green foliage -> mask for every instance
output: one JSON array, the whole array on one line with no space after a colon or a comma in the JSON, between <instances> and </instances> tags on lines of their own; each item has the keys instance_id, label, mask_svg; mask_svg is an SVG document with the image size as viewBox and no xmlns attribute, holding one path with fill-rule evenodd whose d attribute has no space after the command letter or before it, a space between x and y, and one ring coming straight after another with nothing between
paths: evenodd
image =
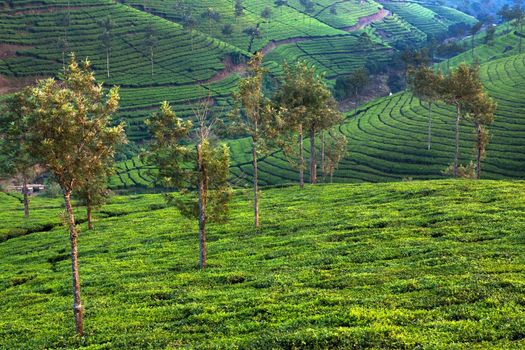
<instances>
[{"instance_id":1,"label":"green foliage","mask_svg":"<svg viewBox=\"0 0 525 350\"><path fill-rule=\"evenodd\" d=\"M151 118L146 121L149 131L153 141L149 146L149 151L145 157L147 163L155 165L159 169L156 175L156 184L169 188L181 189L185 187L189 177L190 169L186 164L192 157L190 149L182 143L187 139L192 126L191 121L184 121L176 116L168 102L162 102L159 113L154 113Z\"/></svg>"},{"instance_id":2,"label":"green foliage","mask_svg":"<svg viewBox=\"0 0 525 350\"><path fill-rule=\"evenodd\" d=\"M228 184L229 172L229 148L225 145L217 146L210 143L211 131L216 122L208 120L208 110L203 109L199 113L197 138L191 141L190 134L192 123L188 121L184 121L176 116L168 102L161 104L160 112L153 115L147 122L152 138L148 151L145 157L147 163L155 166L158 170L156 175L157 183L169 188L174 188L182 191L176 195L166 195L166 200L171 204L176 206L184 216L198 220L200 212L198 194L195 190L201 181L206 182L206 188L203 194L206 198L206 217L211 222L223 222L227 218L228 208L228 203L231 198L231 190ZM204 108L206 101L195 109ZM195 147L190 141L196 142Z\"/></svg>"},{"instance_id":3,"label":"green foliage","mask_svg":"<svg viewBox=\"0 0 525 350\"><path fill-rule=\"evenodd\" d=\"M96 83L94 74L90 69L90 62L86 60L80 66L73 55L61 83L51 79L41 80L37 86L29 90L31 102L28 125L30 126L28 137L29 148L39 163L49 168L64 191L71 191L82 186L93 177L106 172L115 152L115 145L125 143L124 124L116 126L110 126L112 122L112 116L118 108L119 100L118 88L112 88L106 96L102 86Z\"/></svg>"},{"instance_id":4,"label":"green foliage","mask_svg":"<svg viewBox=\"0 0 525 350\"><path fill-rule=\"evenodd\" d=\"M350 75L346 76L338 77L336 81L334 89L336 97L340 99L344 99L350 96L354 96L357 97L366 87L370 81L369 73L367 69L363 67L354 71Z\"/></svg>"},{"instance_id":5,"label":"green foliage","mask_svg":"<svg viewBox=\"0 0 525 350\"><path fill-rule=\"evenodd\" d=\"M5 101L1 101L0 110L0 154L2 154L0 161L0 173L4 177L18 176L24 178L26 182L30 180L34 174L33 169L37 162L31 153L31 149L28 138L31 126L29 116L30 101L29 90L25 89L23 91L8 97Z\"/></svg>"},{"instance_id":6,"label":"green foliage","mask_svg":"<svg viewBox=\"0 0 525 350\"><path fill-rule=\"evenodd\" d=\"M326 178L327 176L330 178L330 182L333 182L333 176L339 165L346 155L348 148L348 141L346 136L340 134L334 133L330 133L328 138L323 138L322 142L324 142L323 148L324 150L324 162L322 166L323 177Z\"/></svg>"}]
</instances>

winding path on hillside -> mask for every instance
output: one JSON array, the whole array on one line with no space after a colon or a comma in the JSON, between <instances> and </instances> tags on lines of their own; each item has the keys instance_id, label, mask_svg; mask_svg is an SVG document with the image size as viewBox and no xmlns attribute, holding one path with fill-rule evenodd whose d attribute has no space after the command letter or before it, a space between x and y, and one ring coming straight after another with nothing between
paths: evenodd
<instances>
[{"instance_id":1,"label":"winding path on hillside","mask_svg":"<svg viewBox=\"0 0 525 350\"><path fill-rule=\"evenodd\" d=\"M181 84L171 83L150 85L152 86L182 86L203 85L207 85L221 81L228 78L233 74L241 74L247 71L248 67L246 63L234 64L229 56L223 60L224 68L218 72L212 77L207 79ZM281 46L291 44L324 38L337 37L333 35L331 36L303 36L278 40L272 40L261 49L262 54L266 55ZM386 17L390 15L390 12L382 8L380 11L374 14L359 18L358 23L352 26L341 28L343 30L350 33L360 30L373 23L382 21ZM149 87L147 84L140 87Z\"/></svg>"},{"instance_id":2,"label":"winding path on hillside","mask_svg":"<svg viewBox=\"0 0 525 350\"><path fill-rule=\"evenodd\" d=\"M200 85L204 86L219 82L228 78L234 74L241 74L246 72L248 67L246 63L234 64L229 56L223 59L224 68L210 78L181 84L174 83L158 84L143 84L141 88L165 86L171 86L176 87ZM260 51L265 55L284 45L299 43L317 39L333 37L335 36L301 36L279 40L272 40L265 45ZM375 22L381 21L390 14L387 10L381 8L377 13L359 18L357 23L352 26L341 28L344 31L349 33L357 31ZM3 93L16 90L25 84L27 80L20 81L11 77L1 77L2 86L6 89ZM14 47L5 48L0 51L11 56L16 55L16 51L21 47ZM27 12L31 11L31 13L40 11L41 9L25 9L17 12ZM124 83L121 87L127 87ZM73 8L70 9L77 9L77 7Z\"/></svg>"},{"instance_id":3,"label":"winding path on hillside","mask_svg":"<svg viewBox=\"0 0 525 350\"><path fill-rule=\"evenodd\" d=\"M225 60L225 68L211 78L197 82L196 84L204 85L219 81L226 78L232 74L245 72L247 68L247 64L232 64L230 59ZM373 23L381 21L391 13L383 8L380 11L374 14L359 18L358 23L352 26L341 28L343 30L350 33L360 30ZM327 36L300 36L302 37L297 37L280 40L272 40L261 49L262 54L266 55L281 46L284 45L302 42L312 40L314 39L327 38Z\"/></svg>"}]
</instances>

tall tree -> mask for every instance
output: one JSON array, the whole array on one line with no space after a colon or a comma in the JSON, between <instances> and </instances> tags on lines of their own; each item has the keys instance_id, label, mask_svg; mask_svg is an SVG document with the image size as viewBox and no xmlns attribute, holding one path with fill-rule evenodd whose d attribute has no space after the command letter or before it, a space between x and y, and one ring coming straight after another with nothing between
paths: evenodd
<instances>
[{"instance_id":1,"label":"tall tree","mask_svg":"<svg viewBox=\"0 0 525 350\"><path fill-rule=\"evenodd\" d=\"M324 177L329 176L331 184L333 181L333 176L339 165L346 155L348 142L346 136L339 134L334 130L334 132L328 134L331 136L326 140L325 146L324 144L326 157L322 169Z\"/></svg>"},{"instance_id":2,"label":"tall tree","mask_svg":"<svg viewBox=\"0 0 525 350\"><path fill-rule=\"evenodd\" d=\"M523 9L522 2L521 0L516 0L514 5L511 10L511 17L515 20L514 24L516 28L516 31L519 31L518 38L519 36L519 53L522 53L523 47L523 24L525 21L525 10Z\"/></svg>"},{"instance_id":3,"label":"tall tree","mask_svg":"<svg viewBox=\"0 0 525 350\"><path fill-rule=\"evenodd\" d=\"M147 122L150 132L153 137L148 157L148 161L158 166L159 170L157 180L164 185L181 190L179 194L166 196L168 203L173 204L188 218L197 219L199 224L199 262L201 269L206 269L207 263L207 249L206 228L207 222L222 222L226 220L228 212L228 204L231 198L232 192L228 183L229 171L229 151L226 145L213 145L212 134L216 121L210 118L209 99L193 107L197 125L194 137L195 147L191 146L191 135L192 123L178 118L167 102L162 103L159 113L153 115ZM197 187L197 193L190 191Z\"/></svg>"},{"instance_id":4,"label":"tall tree","mask_svg":"<svg viewBox=\"0 0 525 350\"><path fill-rule=\"evenodd\" d=\"M157 34L153 27L150 24L146 29L144 41L144 45L147 52L149 56L151 65L151 74L153 77L154 73L154 52L156 48L158 45L158 41Z\"/></svg>"},{"instance_id":5,"label":"tall tree","mask_svg":"<svg viewBox=\"0 0 525 350\"><path fill-rule=\"evenodd\" d=\"M408 49L402 52L401 56L401 60L405 63L405 74L406 82L408 82L408 74L410 69L417 68L424 66L429 66L431 62L430 59L428 50L426 48L419 50L410 50Z\"/></svg>"},{"instance_id":6,"label":"tall tree","mask_svg":"<svg viewBox=\"0 0 525 350\"><path fill-rule=\"evenodd\" d=\"M71 22L69 10L61 15L57 21L57 25L63 27L64 33L63 31L63 36L57 39L57 46L61 52L62 56L62 62L64 71L66 67L66 53L69 48L68 28L69 28ZM68 7L69 8L69 4Z\"/></svg>"},{"instance_id":7,"label":"tall tree","mask_svg":"<svg viewBox=\"0 0 525 350\"><path fill-rule=\"evenodd\" d=\"M210 36L212 36L212 30L213 28L212 21L219 22L221 19L221 15L218 11L211 7L210 7L206 9L206 11L201 14L201 17L206 18L208 19L209 33Z\"/></svg>"},{"instance_id":8,"label":"tall tree","mask_svg":"<svg viewBox=\"0 0 525 350\"><path fill-rule=\"evenodd\" d=\"M234 8L235 12L235 16L238 17L242 16L244 12L244 7L242 1L243 0L236 0L235 3Z\"/></svg>"},{"instance_id":9,"label":"tall tree","mask_svg":"<svg viewBox=\"0 0 525 350\"><path fill-rule=\"evenodd\" d=\"M107 77L110 78L110 60L112 47L113 33L113 29L115 25L114 21L113 21L109 15L104 20L100 21L99 24L103 31L99 38L106 52L106 63Z\"/></svg>"},{"instance_id":10,"label":"tall tree","mask_svg":"<svg viewBox=\"0 0 525 350\"><path fill-rule=\"evenodd\" d=\"M485 36L484 43L491 46L494 40L496 31L496 27L492 24L487 28Z\"/></svg>"},{"instance_id":11,"label":"tall tree","mask_svg":"<svg viewBox=\"0 0 525 350\"><path fill-rule=\"evenodd\" d=\"M37 163L36 159L32 156L28 138L30 127L30 90L26 88L22 91L11 96L4 103L0 112L0 137L3 141L0 145L0 154L4 155L4 162L0 168L3 168L5 175L19 178L22 185L22 189L24 209L24 215L26 218L30 216L29 203L29 196L28 183L34 175L34 169Z\"/></svg>"},{"instance_id":12,"label":"tall tree","mask_svg":"<svg viewBox=\"0 0 525 350\"><path fill-rule=\"evenodd\" d=\"M248 63L248 76L244 78L239 82L238 91L233 94L235 106L231 114L231 129L234 134L241 135L247 135L251 138L252 144L253 181L254 201L254 223L256 227L260 227L259 212L259 196L258 173L258 157L259 147L264 145L264 142L275 133L275 122L270 103L265 96L263 89L263 81L266 71L261 65L263 60L263 56L261 52L256 52Z\"/></svg>"},{"instance_id":13,"label":"tall tree","mask_svg":"<svg viewBox=\"0 0 525 350\"><path fill-rule=\"evenodd\" d=\"M481 30L484 24L482 21L479 21L473 25L470 30L471 39L471 43L472 57L474 60L475 46L475 37L477 33Z\"/></svg>"},{"instance_id":14,"label":"tall tree","mask_svg":"<svg viewBox=\"0 0 525 350\"><path fill-rule=\"evenodd\" d=\"M325 84L323 76L316 74L315 68L311 67L303 71L304 77L309 87L308 98L304 100L304 104L306 111L307 118L304 127L309 132L310 144L310 157L309 161L310 167L310 183L313 184L317 183L317 155L315 141L318 134L323 131L331 128L342 121L342 117L337 104L330 90Z\"/></svg>"},{"instance_id":15,"label":"tall tree","mask_svg":"<svg viewBox=\"0 0 525 350\"><path fill-rule=\"evenodd\" d=\"M369 73L367 69L363 67L353 71L349 76L345 77L344 83L344 87L346 91L345 96L355 96L355 104L354 113L357 114L357 108L360 103L360 98L361 94L370 82L370 77Z\"/></svg>"},{"instance_id":16,"label":"tall tree","mask_svg":"<svg viewBox=\"0 0 525 350\"><path fill-rule=\"evenodd\" d=\"M195 28L197 24L196 18L195 20L190 10L190 12L186 13L183 18L183 27L187 29L190 33L191 47L192 53L194 50L194 35L193 33Z\"/></svg>"},{"instance_id":17,"label":"tall tree","mask_svg":"<svg viewBox=\"0 0 525 350\"><path fill-rule=\"evenodd\" d=\"M277 108L282 111L281 123L279 125L279 145L291 164L299 169L299 183L301 188L304 188L304 175L305 169L304 146L304 127L307 122L307 116L306 100L311 97L307 78L309 68L305 62L300 62L293 66L284 65L284 77L283 82L275 94L273 101ZM297 137L297 150L295 147Z\"/></svg>"},{"instance_id":18,"label":"tall tree","mask_svg":"<svg viewBox=\"0 0 525 350\"><path fill-rule=\"evenodd\" d=\"M280 10L281 16L283 12L283 7L289 5L288 0L275 0L274 5L281 9Z\"/></svg>"},{"instance_id":19,"label":"tall tree","mask_svg":"<svg viewBox=\"0 0 525 350\"><path fill-rule=\"evenodd\" d=\"M304 173L305 165L303 140L305 131L310 131L310 177L311 183L315 183L317 179L317 166L315 142L316 136L336 124L342 119L334 99L322 80L322 76L317 75L314 67L309 67L307 63L303 61L291 66L284 64L284 81L275 94L273 101L275 106L274 113L279 112L281 116L278 123L281 145L291 164L297 166L299 170L299 180L301 188L304 187ZM320 158L324 159L324 146ZM322 161L321 167L324 171L324 161ZM295 144L299 144L296 152ZM298 142L294 142L297 136Z\"/></svg>"},{"instance_id":20,"label":"tall tree","mask_svg":"<svg viewBox=\"0 0 525 350\"><path fill-rule=\"evenodd\" d=\"M441 89L441 94L445 101L455 106L456 110L455 135L455 155L453 167L453 173L456 178L458 176L460 149L460 129L461 121L464 115L464 108L468 102L475 99L475 97L483 92L483 87L479 75L479 66L475 65L469 66L462 64L460 66L450 72L444 77Z\"/></svg>"},{"instance_id":21,"label":"tall tree","mask_svg":"<svg viewBox=\"0 0 525 350\"><path fill-rule=\"evenodd\" d=\"M507 31L510 31L510 23L514 18L514 13L512 8L509 4L505 4L497 13L497 14L503 21L507 23Z\"/></svg>"},{"instance_id":22,"label":"tall tree","mask_svg":"<svg viewBox=\"0 0 525 350\"><path fill-rule=\"evenodd\" d=\"M63 81L59 82L53 79L42 80L31 91L32 110L30 114L29 147L37 160L51 172L63 191L70 237L74 299L74 312L77 335L83 335L83 307L81 300L80 280L78 266L78 234L71 199L72 194L88 180L85 174L104 170L105 165L114 157L115 147L119 144L126 142L124 125L113 126L112 115L117 111L119 103L119 88L112 88L106 95L102 86L96 82L95 77L90 68L90 62L86 60L80 66L73 56L64 74Z\"/></svg>"},{"instance_id":23,"label":"tall tree","mask_svg":"<svg viewBox=\"0 0 525 350\"><path fill-rule=\"evenodd\" d=\"M421 100L427 102L428 106L428 150L431 150L432 136L432 104L439 100L440 94L440 88L443 82L443 75L440 73L436 73L429 67L424 66L419 68L409 70L409 85L414 95L416 96Z\"/></svg>"},{"instance_id":24,"label":"tall tree","mask_svg":"<svg viewBox=\"0 0 525 350\"><path fill-rule=\"evenodd\" d=\"M466 109L468 113L467 115L468 119L472 122L475 128L476 138L476 175L477 179L481 179L481 162L485 157L486 149L489 139L489 135L488 126L494 122L495 116L494 117L497 105L486 93L482 92L477 95L467 102Z\"/></svg>"},{"instance_id":25,"label":"tall tree","mask_svg":"<svg viewBox=\"0 0 525 350\"><path fill-rule=\"evenodd\" d=\"M89 169L89 172L84 173L85 181L81 183L75 193L75 197L79 199L81 204L86 207L87 222L89 231L94 229L93 220L93 210L102 206L106 201L110 193L108 186L109 175L113 174L114 166L115 165L110 163L102 167L102 169Z\"/></svg>"}]
</instances>

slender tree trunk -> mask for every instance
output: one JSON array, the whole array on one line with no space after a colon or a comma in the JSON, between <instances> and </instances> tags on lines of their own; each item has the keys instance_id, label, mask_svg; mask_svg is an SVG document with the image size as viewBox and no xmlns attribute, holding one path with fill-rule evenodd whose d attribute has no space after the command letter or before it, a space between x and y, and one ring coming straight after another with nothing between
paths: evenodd
<instances>
[{"instance_id":1,"label":"slender tree trunk","mask_svg":"<svg viewBox=\"0 0 525 350\"><path fill-rule=\"evenodd\" d=\"M519 34L520 40L520 54L523 48L523 17L520 22L520 36Z\"/></svg>"},{"instance_id":2,"label":"slender tree trunk","mask_svg":"<svg viewBox=\"0 0 525 350\"><path fill-rule=\"evenodd\" d=\"M454 170L454 177L458 177L459 158L460 154L460 130L461 112L461 108L459 104L456 104L456 128L455 133L456 131L455 140L455 149Z\"/></svg>"},{"instance_id":3,"label":"slender tree trunk","mask_svg":"<svg viewBox=\"0 0 525 350\"><path fill-rule=\"evenodd\" d=\"M316 184L317 182L317 162L316 158L315 139L315 128L312 127L310 131L310 183L312 184Z\"/></svg>"},{"instance_id":4,"label":"slender tree trunk","mask_svg":"<svg viewBox=\"0 0 525 350\"><path fill-rule=\"evenodd\" d=\"M154 73L154 57L153 48L151 48L151 74L153 77Z\"/></svg>"},{"instance_id":5,"label":"slender tree trunk","mask_svg":"<svg viewBox=\"0 0 525 350\"><path fill-rule=\"evenodd\" d=\"M358 92L356 87L355 90L355 99L356 99L355 101L354 116L357 116L358 100Z\"/></svg>"},{"instance_id":6,"label":"slender tree trunk","mask_svg":"<svg viewBox=\"0 0 525 350\"><path fill-rule=\"evenodd\" d=\"M429 120L428 137L428 150L431 150L432 136L432 102L429 101L428 104L429 116Z\"/></svg>"},{"instance_id":7,"label":"slender tree trunk","mask_svg":"<svg viewBox=\"0 0 525 350\"><path fill-rule=\"evenodd\" d=\"M26 175L23 178L23 186L22 190L23 194L24 214L25 219L26 218L29 218L30 213L29 212L29 196L28 191L29 193L27 181L28 182Z\"/></svg>"},{"instance_id":8,"label":"slender tree trunk","mask_svg":"<svg viewBox=\"0 0 525 350\"><path fill-rule=\"evenodd\" d=\"M472 36L472 58L474 61L474 53L475 47L475 43L474 39L475 35L474 33Z\"/></svg>"},{"instance_id":9,"label":"slender tree trunk","mask_svg":"<svg viewBox=\"0 0 525 350\"><path fill-rule=\"evenodd\" d=\"M260 227L259 216L259 198L258 177L258 173L257 150L257 143L256 139L252 139L253 161L253 172L254 206L254 223L256 228Z\"/></svg>"},{"instance_id":10,"label":"slender tree trunk","mask_svg":"<svg viewBox=\"0 0 525 350\"><path fill-rule=\"evenodd\" d=\"M63 67L64 73L66 69L65 58L65 52L63 49L62 54L62 59Z\"/></svg>"},{"instance_id":11,"label":"slender tree trunk","mask_svg":"<svg viewBox=\"0 0 525 350\"><path fill-rule=\"evenodd\" d=\"M301 124L299 131L299 143L300 161L299 170L300 184L300 188L303 189L305 184L304 177L305 164L304 153L304 141L303 128Z\"/></svg>"},{"instance_id":12,"label":"slender tree trunk","mask_svg":"<svg viewBox=\"0 0 525 350\"><path fill-rule=\"evenodd\" d=\"M477 125L477 134L478 138L477 147L477 167L476 172L477 172L476 176L478 180L481 179L481 165L482 149L483 145L482 144L482 132L481 125Z\"/></svg>"},{"instance_id":13,"label":"slender tree trunk","mask_svg":"<svg viewBox=\"0 0 525 350\"><path fill-rule=\"evenodd\" d=\"M110 50L108 47L107 52L106 58L107 72L107 77L110 78Z\"/></svg>"},{"instance_id":14,"label":"slender tree trunk","mask_svg":"<svg viewBox=\"0 0 525 350\"><path fill-rule=\"evenodd\" d=\"M94 229L93 225L92 208L92 202L88 197L88 200L86 202L87 214L88 228L89 230L93 230Z\"/></svg>"},{"instance_id":15,"label":"slender tree trunk","mask_svg":"<svg viewBox=\"0 0 525 350\"><path fill-rule=\"evenodd\" d=\"M76 228L73 210L71 203L71 191L65 191L64 195L66 210L68 217L68 223L70 235L71 250L72 268L74 299L74 312L76 327L76 334L83 337L83 307L81 302L79 269L78 268L78 234Z\"/></svg>"},{"instance_id":16,"label":"slender tree trunk","mask_svg":"<svg viewBox=\"0 0 525 350\"><path fill-rule=\"evenodd\" d=\"M207 204L207 177L208 179L207 170L203 163L202 144L198 144L198 149L199 177L199 203L198 201L199 209L199 232L200 254L200 258L199 260L201 269L205 270L207 265L206 231L207 213L206 214Z\"/></svg>"},{"instance_id":17,"label":"slender tree trunk","mask_svg":"<svg viewBox=\"0 0 525 350\"><path fill-rule=\"evenodd\" d=\"M323 130L321 133L321 168L323 176L323 182L324 182L326 178L325 165L325 134Z\"/></svg>"}]
</instances>

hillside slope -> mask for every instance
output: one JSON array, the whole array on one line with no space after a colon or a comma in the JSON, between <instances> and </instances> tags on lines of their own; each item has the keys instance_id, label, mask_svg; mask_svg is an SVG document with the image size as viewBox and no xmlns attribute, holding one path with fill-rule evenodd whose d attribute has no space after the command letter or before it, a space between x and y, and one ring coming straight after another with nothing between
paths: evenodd
<instances>
[{"instance_id":1,"label":"hillside slope","mask_svg":"<svg viewBox=\"0 0 525 350\"><path fill-rule=\"evenodd\" d=\"M454 109L442 103L433 106L433 141L431 150L427 151L428 115L428 105L422 103L408 92L402 92L391 96L375 100L359 108L357 114L348 113L338 132L343 133L349 140L348 153L335 174L334 182L371 182L398 181L405 178L420 179L438 179L443 177L442 172L453 160L454 150ZM483 33L476 38L477 45L473 55L481 63L481 77L488 92L498 103L495 122L490 128L491 138L487 150L487 158L483 163L483 177L491 179L523 179L525 166L525 95L522 87L525 83L525 54L518 54L518 37L516 32L508 33L500 27L496 40L490 45L483 44ZM275 152L264 157L259 163L261 185L274 185L297 182L298 175L281 152ZM119 165L118 174L112 178L111 186L115 188L140 187L152 187L152 181L147 168L136 158ZM247 139L229 142L233 157L232 162L233 183L241 186L250 184L252 171L250 145ZM461 162L467 165L473 158L473 142L475 138L472 126L466 121L462 123ZM471 50L440 64L439 68L445 71L463 62L473 62ZM308 141L304 148L307 157L309 153ZM318 140L317 149L321 148Z\"/></svg>"},{"instance_id":2,"label":"hillside slope","mask_svg":"<svg viewBox=\"0 0 525 350\"><path fill-rule=\"evenodd\" d=\"M104 209L104 215L113 216L96 222L96 231L82 231L80 238L80 272L86 309L86 338L78 342L73 336L68 238L64 228L58 228L0 242L0 349L61 349L77 347L88 349L162 349L166 348L231 349L519 349L525 347L525 256L525 184L520 182L469 181L444 181L367 185L342 185L307 187L303 192L296 187L264 191L261 210L263 229L255 233L251 224L250 200L239 191L233 205L231 220L227 225L212 225L209 230L209 269L205 273L197 270L198 243L195 223L182 218L174 209L162 208L162 197L157 195L115 197ZM12 218L8 225L11 230L25 228L19 202L0 193L1 215ZM35 205L58 224L61 209L58 201L39 201Z\"/></svg>"},{"instance_id":3,"label":"hillside slope","mask_svg":"<svg viewBox=\"0 0 525 350\"><path fill-rule=\"evenodd\" d=\"M425 31L416 26L421 24L432 29L432 35L443 35L449 24L460 22L472 23L473 19L468 16L442 16L427 7L417 5L421 12L411 13L412 3L396 3L396 14L386 11L381 3L371 0L317 0L311 9L306 9L299 0L288 1L288 5L277 6L273 0L243 0L243 14L236 17L233 0L179 0L175 1L153 0L95 0L87 2L82 0L32 0L14 1L0 0L0 73L1 93L15 90L39 77L56 75L62 67L62 51L75 51L79 57L89 57L93 62L99 79L107 85L117 84L121 86L122 102L119 118L126 120L130 139L141 142L146 136L143 122L163 99L172 102L178 115L184 118L191 117L191 102L210 95L215 103L213 110L217 113L229 108L231 94L245 67L243 63L254 51L261 50L267 54L266 64L273 76L279 76L281 62L302 59L315 66L330 79L347 74L370 61L377 62L385 61L392 53L390 46L405 43L420 45L428 38ZM99 22L109 16L112 20L109 78L106 71L106 50L101 39L103 28ZM358 37L363 31L368 31L374 43L364 47L359 44ZM150 61L151 55L147 37L152 31L156 40L153 51L153 75ZM379 31L368 28L375 23L379 24L384 20L390 22ZM400 31L404 34L398 40L392 40ZM68 42L64 49L64 38Z\"/></svg>"}]
</instances>

